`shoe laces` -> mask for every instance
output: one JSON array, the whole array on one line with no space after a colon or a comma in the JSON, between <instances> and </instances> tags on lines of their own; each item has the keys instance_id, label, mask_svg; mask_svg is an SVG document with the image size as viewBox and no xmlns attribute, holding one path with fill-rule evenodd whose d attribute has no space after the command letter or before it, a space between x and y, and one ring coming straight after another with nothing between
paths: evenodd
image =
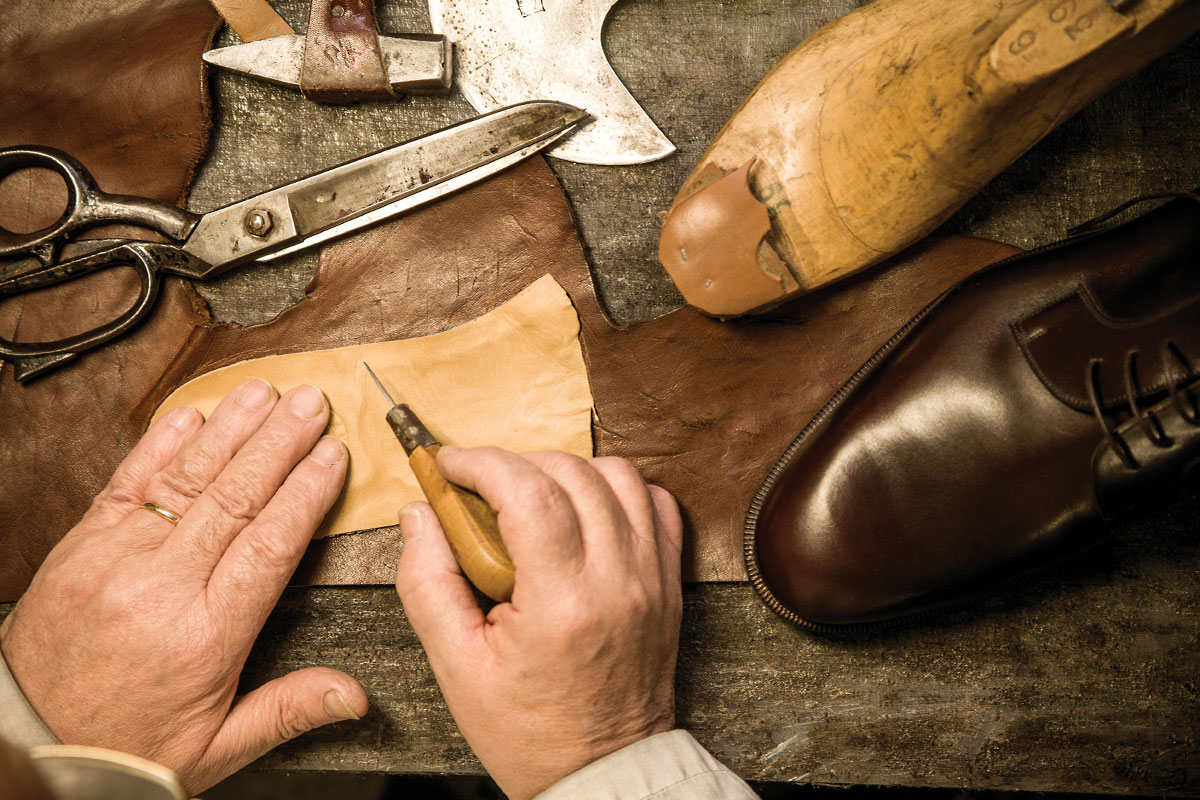
<instances>
[{"instance_id":1,"label":"shoe laces","mask_svg":"<svg viewBox=\"0 0 1200 800\"><path fill-rule=\"evenodd\" d=\"M1172 405L1182 420L1192 425L1200 426L1200 399L1195 390L1200 375L1189 358L1174 340L1168 339L1163 342L1161 354L1166 373L1168 394ZM1127 407L1134 427L1142 429L1151 443L1158 448L1170 448L1174 443L1166 431L1159 416L1147 401L1138 379L1138 351L1133 350L1126 354L1124 362L1124 383ZM1129 445L1118 429L1126 423L1109 423L1109 415L1105 413L1100 377L1103 359L1095 358L1088 363L1086 378L1089 401L1094 415L1108 444L1126 467L1134 471L1140 466Z\"/></svg>"},{"instance_id":2,"label":"shoe laces","mask_svg":"<svg viewBox=\"0 0 1200 800\"><path fill-rule=\"evenodd\" d=\"M1167 371L1168 391L1173 405L1181 418L1192 425L1200 425L1200 404L1192 385L1198 376L1189 358L1173 340L1165 340L1162 349L1162 358ZM1156 413L1145 404L1137 375L1138 352L1134 350L1127 354L1124 365L1126 398L1129 411L1137 426L1143 429L1152 443L1159 448L1168 448L1173 444ZM1120 423L1110 425L1103 406L1100 373L1103 360L1097 358L1089 362L1085 380L1092 410L1105 438L1121 461L1130 469L1138 469L1139 465L1128 444L1118 431ZM1130 208L1147 201L1182 199L1200 203L1200 193L1183 191L1158 193L1134 198L1099 216L1067 230L1067 235L1071 237L1094 233L1115 217ZM1183 377L1176 380L1177 368L1182 368Z\"/></svg>"}]
</instances>

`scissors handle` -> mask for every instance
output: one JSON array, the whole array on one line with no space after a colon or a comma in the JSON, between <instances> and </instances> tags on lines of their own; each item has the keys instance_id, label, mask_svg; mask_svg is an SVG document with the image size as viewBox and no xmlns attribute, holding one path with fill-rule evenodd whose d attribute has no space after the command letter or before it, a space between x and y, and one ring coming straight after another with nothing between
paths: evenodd
<instances>
[{"instance_id":1,"label":"scissors handle","mask_svg":"<svg viewBox=\"0 0 1200 800\"><path fill-rule=\"evenodd\" d=\"M0 182L18 170L31 167L48 169L58 174L66 185L67 199L65 210L56 222L40 230L25 234L16 233L0 227L0 257L38 253L38 248L65 237L76 230L111 222L128 222L157 231L176 241L182 241L196 225L198 216L168 204L141 197L106 194L98 189L92 177L85 167L67 153L50 147L23 146L0 149Z\"/></svg>"},{"instance_id":2,"label":"scissors handle","mask_svg":"<svg viewBox=\"0 0 1200 800\"><path fill-rule=\"evenodd\" d=\"M150 314L160 286L160 271L179 267L181 262L194 260L173 245L131 241L123 241L106 248L63 262L25 271L0 281L0 299L114 267L132 267L138 271L140 282L138 298L128 309L109 322L85 332L60 339L38 342L16 342L0 337L0 359L14 362L16 380L20 382L28 381L70 361L78 356L130 331Z\"/></svg>"}]
</instances>

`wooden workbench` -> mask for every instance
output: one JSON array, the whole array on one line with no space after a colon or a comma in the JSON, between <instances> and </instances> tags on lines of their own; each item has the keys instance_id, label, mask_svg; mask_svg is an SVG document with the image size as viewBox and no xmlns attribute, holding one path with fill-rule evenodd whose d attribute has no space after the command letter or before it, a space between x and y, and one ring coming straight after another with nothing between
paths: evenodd
<instances>
[{"instance_id":1,"label":"wooden workbench","mask_svg":"<svg viewBox=\"0 0 1200 800\"><path fill-rule=\"evenodd\" d=\"M939 623L885 636L847 640L817 638L794 629L763 608L747 584L688 585L678 679L679 723L747 779L821 783L1200 795L1200 502L1192 501L1119 533L1103 568L1035 582ZM630 322L670 309L680 300L654 258L660 213L718 128L771 64L822 24L858 6L850 0L622 0L611 15L604 40L613 66L680 151L655 164L620 169L551 161L577 213L602 296L619 322ZM245 680L248 687L297 667L319 664L345 669L365 683L374 707L367 718L310 733L255 764L262 769L474 773L481 770L447 712L426 661L391 588L289 589L251 657ZM1138 194L1200 186L1200 41L1193 40L1071 120L1001 176L944 227L1030 246L1060 238L1064 230ZM192 208L205 210L344 159L473 115L458 95L348 108L317 107L289 91L217 74L215 143L193 193ZM317 259L310 255L233 274L203 289L219 317L244 322L265 320L300 298ZM383 30L429 30L421 2L380 2ZM305 4L289 1L280 10L298 27L305 21Z\"/></svg>"}]
</instances>

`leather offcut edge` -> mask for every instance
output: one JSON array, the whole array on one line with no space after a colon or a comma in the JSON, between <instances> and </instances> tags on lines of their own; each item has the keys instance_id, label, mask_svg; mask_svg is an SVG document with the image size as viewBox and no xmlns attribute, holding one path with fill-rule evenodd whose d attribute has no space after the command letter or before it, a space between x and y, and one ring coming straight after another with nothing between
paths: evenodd
<instances>
[{"instance_id":1,"label":"leather offcut edge","mask_svg":"<svg viewBox=\"0 0 1200 800\"><path fill-rule=\"evenodd\" d=\"M741 167L713 180L690 194L669 212L660 237L658 258L687 302L707 314L725 319L773 307L797 292L800 286L783 260L778 257L766 239L771 230L771 219L766 207L754 194L750 186L750 172L756 159L752 158ZM703 174L715 173L715 168L710 165Z\"/></svg>"}]
</instances>

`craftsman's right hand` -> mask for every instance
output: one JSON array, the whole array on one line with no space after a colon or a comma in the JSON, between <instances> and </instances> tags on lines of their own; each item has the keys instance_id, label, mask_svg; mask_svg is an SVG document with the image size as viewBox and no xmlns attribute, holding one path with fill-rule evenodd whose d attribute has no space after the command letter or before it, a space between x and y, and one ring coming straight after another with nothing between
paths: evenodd
<instances>
[{"instance_id":1,"label":"craftsman's right hand","mask_svg":"<svg viewBox=\"0 0 1200 800\"><path fill-rule=\"evenodd\" d=\"M438 467L448 480L479 492L498 512L500 532L516 568L512 602L497 604L484 616L429 505L415 502L400 513L404 545L398 569L397 590L458 726L486 769L511 800L527 800L585 765L636 741L674 728L674 674L681 614L680 560L683 527L675 501L663 488L648 486L627 460L612 458L586 460L562 453L515 454L493 448L464 449L445 447L438 453Z\"/></svg>"},{"instance_id":2,"label":"craftsman's right hand","mask_svg":"<svg viewBox=\"0 0 1200 800\"><path fill-rule=\"evenodd\" d=\"M191 792L201 791L281 743L313 727L365 714L368 699L358 682L343 672L317 667L297 670L237 697L238 678L253 643L324 515L341 491L349 457L339 440L322 436L330 412L321 391L304 385L280 397L265 381L251 380L234 389L206 420L192 407L177 408L156 422L120 466L79 523L52 550L0 631L0 646L19 687L52 732L64 743L100 746L138 755L171 767ZM177 525L142 507L149 500L180 515Z\"/></svg>"}]
</instances>

